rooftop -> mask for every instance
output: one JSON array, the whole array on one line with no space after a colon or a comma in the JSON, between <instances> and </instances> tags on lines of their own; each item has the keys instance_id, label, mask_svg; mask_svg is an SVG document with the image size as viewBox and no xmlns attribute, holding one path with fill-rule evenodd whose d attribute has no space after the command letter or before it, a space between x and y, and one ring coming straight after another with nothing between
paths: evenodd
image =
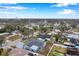
<instances>
[{"instance_id":1,"label":"rooftop","mask_svg":"<svg viewBox=\"0 0 79 59\"><path fill-rule=\"evenodd\" d=\"M43 41L37 40L31 39L33 40L30 40L27 44L27 46L32 47L30 46L35 45L39 47L40 48L42 48L44 43Z\"/></svg>"},{"instance_id":2,"label":"rooftop","mask_svg":"<svg viewBox=\"0 0 79 59\"><path fill-rule=\"evenodd\" d=\"M32 51L36 52L40 49L41 49L45 46L44 42L45 43L44 41L32 39L33 40L29 40L27 44L24 46L26 50L27 49L28 49Z\"/></svg>"},{"instance_id":3,"label":"rooftop","mask_svg":"<svg viewBox=\"0 0 79 59\"><path fill-rule=\"evenodd\" d=\"M39 35L39 38L46 39L47 38L51 38L51 35Z\"/></svg>"},{"instance_id":4,"label":"rooftop","mask_svg":"<svg viewBox=\"0 0 79 59\"><path fill-rule=\"evenodd\" d=\"M33 45L29 48L33 51L36 51L40 48L38 46L34 45Z\"/></svg>"}]
</instances>

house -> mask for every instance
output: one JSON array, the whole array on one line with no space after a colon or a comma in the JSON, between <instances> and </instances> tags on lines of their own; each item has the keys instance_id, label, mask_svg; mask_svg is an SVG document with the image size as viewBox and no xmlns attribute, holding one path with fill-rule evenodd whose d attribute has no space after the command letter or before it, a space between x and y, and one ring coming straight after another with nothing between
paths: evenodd
<instances>
[{"instance_id":1,"label":"house","mask_svg":"<svg viewBox=\"0 0 79 59\"><path fill-rule=\"evenodd\" d=\"M78 48L79 50L79 39L75 40L78 42L75 44L75 48Z\"/></svg>"},{"instance_id":2,"label":"house","mask_svg":"<svg viewBox=\"0 0 79 59\"><path fill-rule=\"evenodd\" d=\"M14 45L18 48L23 48L24 44L21 42L15 42L15 44Z\"/></svg>"},{"instance_id":3,"label":"house","mask_svg":"<svg viewBox=\"0 0 79 59\"><path fill-rule=\"evenodd\" d=\"M6 26L5 25L0 24L0 29L2 29Z\"/></svg>"},{"instance_id":4,"label":"house","mask_svg":"<svg viewBox=\"0 0 79 59\"><path fill-rule=\"evenodd\" d=\"M77 39L79 38L79 35L75 34L68 34L66 37Z\"/></svg>"},{"instance_id":5,"label":"house","mask_svg":"<svg viewBox=\"0 0 79 59\"><path fill-rule=\"evenodd\" d=\"M62 32L58 29L54 29L55 32L57 33Z\"/></svg>"},{"instance_id":6,"label":"house","mask_svg":"<svg viewBox=\"0 0 79 59\"><path fill-rule=\"evenodd\" d=\"M23 49L18 48L14 48L16 49L12 49L9 53L9 56L28 56L29 52Z\"/></svg>"},{"instance_id":7,"label":"house","mask_svg":"<svg viewBox=\"0 0 79 59\"><path fill-rule=\"evenodd\" d=\"M79 49L75 48L67 48L67 54L70 55L79 56Z\"/></svg>"},{"instance_id":8,"label":"house","mask_svg":"<svg viewBox=\"0 0 79 59\"><path fill-rule=\"evenodd\" d=\"M69 42L64 42L64 46L71 47L75 47L75 44L73 44Z\"/></svg>"},{"instance_id":9,"label":"house","mask_svg":"<svg viewBox=\"0 0 79 59\"><path fill-rule=\"evenodd\" d=\"M58 34L58 33L52 30L51 33L53 35Z\"/></svg>"},{"instance_id":10,"label":"house","mask_svg":"<svg viewBox=\"0 0 79 59\"><path fill-rule=\"evenodd\" d=\"M58 22L54 23L54 27L57 28L60 24L61 23L56 23Z\"/></svg>"},{"instance_id":11,"label":"house","mask_svg":"<svg viewBox=\"0 0 79 59\"><path fill-rule=\"evenodd\" d=\"M57 34L61 32L59 29L53 29L50 33L53 35Z\"/></svg>"},{"instance_id":12,"label":"house","mask_svg":"<svg viewBox=\"0 0 79 59\"><path fill-rule=\"evenodd\" d=\"M32 45L30 48L30 50L34 51L34 52L39 50L41 48L35 45Z\"/></svg>"},{"instance_id":13,"label":"house","mask_svg":"<svg viewBox=\"0 0 79 59\"><path fill-rule=\"evenodd\" d=\"M79 49L79 45L76 45L75 48Z\"/></svg>"},{"instance_id":14,"label":"house","mask_svg":"<svg viewBox=\"0 0 79 59\"><path fill-rule=\"evenodd\" d=\"M14 30L16 31L12 31L11 34L13 35L17 35L22 36L21 32L18 30Z\"/></svg>"},{"instance_id":15,"label":"house","mask_svg":"<svg viewBox=\"0 0 79 59\"><path fill-rule=\"evenodd\" d=\"M67 37L67 40L74 44L77 44L78 41L77 40L79 39L79 35L72 33L73 34L68 34L64 35Z\"/></svg>"},{"instance_id":16,"label":"house","mask_svg":"<svg viewBox=\"0 0 79 59\"><path fill-rule=\"evenodd\" d=\"M79 49L79 35L74 33L69 33L65 35L67 38L67 40L70 42L65 42L64 45L69 47L73 47Z\"/></svg>"},{"instance_id":17,"label":"house","mask_svg":"<svg viewBox=\"0 0 79 59\"><path fill-rule=\"evenodd\" d=\"M45 48L45 44L46 45L44 41L39 40L35 39L37 40L34 39L31 39L31 41L30 39L26 45L24 45L24 49L30 50L31 51L36 52L43 48L44 46Z\"/></svg>"},{"instance_id":18,"label":"house","mask_svg":"<svg viewBox=\"0 0 79 59\"><path fill-rule=\"evenodd\" d=\"M39 40L40 40L44 42L45 40L46 39L38 38L36 39Z\"/></svg>"},{"instance_id":19,"label":"house","mask_svg":"<svg viewBox=\"0 0 79 59\"><path fill-rule=\"evenodd\" d=\"M45 35L47 34L43 35L39 35L38 37L43 39L44 41L49 40L51 39L51 35Z\"/></svg>"}]
</instances>

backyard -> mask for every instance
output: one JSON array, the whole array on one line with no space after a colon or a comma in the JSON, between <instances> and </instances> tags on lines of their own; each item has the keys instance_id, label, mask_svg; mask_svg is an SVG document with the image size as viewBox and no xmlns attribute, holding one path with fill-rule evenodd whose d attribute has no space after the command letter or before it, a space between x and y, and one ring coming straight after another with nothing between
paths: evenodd
<instances>
[{"instance_id":1,"label":"backyard","mask_svg":"<svg viewBox=\"0 0 79 59\"><path fill-rule=\"evenodd\" d=\"M49 56L64 56L65 52L66 54L66 49L61 47L55 46L54 45L50 53L49 52Z\"/></svg>"},{"instance_id":2,"label":"backyard","mask_svg":"<svg viewBox=\"0 0 79 59\"><path fill-rule=\"evenodd\" d=\"M46 56L48 53L53 44L52 43L51 41L47 41L46 44L46 46L40 51L38 53Z\"/></svg>"},{"instance_id":3,"label":"backyard","mask_svg":"<svg viewBox=\"0 0 79 59\"><path fill-rule=\"evenodd\" d=\"M13 41L19 39L21 37L18 35L12 35L14 36L9 36L8 39L9 40Z\"/></svg>"}]
</instances>

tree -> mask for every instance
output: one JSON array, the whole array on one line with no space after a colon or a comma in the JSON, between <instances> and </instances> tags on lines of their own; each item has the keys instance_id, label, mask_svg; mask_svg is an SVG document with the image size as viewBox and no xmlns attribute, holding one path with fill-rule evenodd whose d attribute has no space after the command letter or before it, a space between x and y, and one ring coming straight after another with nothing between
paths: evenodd
<instances>
[{"instance_id":1,"label":"tree","mask_svg":"<svg viewBox=\"0 0 79 59\"><path fill-rule=\"evenodd\" d=\"M5 43L4 37L0 37L0 45L1 47L3 43Z\"/></svg>"},{"instance_id":2,"label":"tree","mask_svg":"<svg viewBox=\"0 0 79 59\"><path fill-rule=\"evenodd\" d=\"M34 31L37 31L38 29L37 25L36 27L35 25L33 28Z\"/></svg>"},{"instance_id":3,"label":"tree","mask_svg":"<svg viewBox=\"0 0 79 59\"><path fill-rule=\"evenodd\" d=\"M58 40L60 37L61 36L57 34L52 37L54 37L56 42L60 41Z\"/></svg>"},{"instance_id":4,"label":"tree","mask_svg":"<svg viewBox=\"0 0 79 59\"><path fill-rule=\"evenodd\" d=\"M28 28L23 27L23 28L20 29L20 30L23 35L28 37L29 39L29 35L30 29Z\"/></svg>"},{"instance_id":5,"label":"tree","mask_svg":"<svg viewBox=\"0 0 79 59\"><path fill-rule=\"evenodd\" d=\"M1 56L3 52L3 48L0 48L0 54Z\"/></svg>"},{"instance_id":6,"label":"tree","mask_svg":"<svg viewBox=\"0 0 79 59\"><path fill-rule=\"evenodd\" d=\"M59 34L55 34L53 37L55 38L55 42L59 42L62 35L62 33L57 33Z\"/></svg>"},{"instance_id":7,"label":"tree","mask_svg":"<svg viewBox=\"0 0 79 59\"><path fill-rule=\"evenodd\" d=\"M4 29L6 33L7 32L10 32L15 30L16 29L14 25L10 24L6 24Z\"/></svg>"},{"instance_id":8,"label":"tree","mask_svg":"<svg viewBox=\"0 0 79 59\"><path fill-rule=\"evenodd\" d=\"M0 48L0 56L8 56L10 51L11 51L10 47L8 50L8 48L2 49L4 48Z\"/></svg>"}]
</instances>

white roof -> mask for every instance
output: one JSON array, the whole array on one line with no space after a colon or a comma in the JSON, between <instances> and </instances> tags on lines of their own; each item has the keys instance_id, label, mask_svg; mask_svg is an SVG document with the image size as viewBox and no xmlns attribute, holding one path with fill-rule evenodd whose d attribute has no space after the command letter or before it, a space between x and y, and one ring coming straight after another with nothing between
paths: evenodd
<instances>
[{"instance_id":1,"label":"white roof","mask_svg":"<svg viewBox=\"0 0 79 59\"><path fill-rule=\"evenodd\" d=\"M23 48L23 43L19 42L16 42L15 44L17 48Z\"/></svg>"},{"instance_id":2,"label":"white roof","mask_svg":"<svg viewBox=\"0 0 79 59\"><path fill-rule=\"evenodd\" d=\"M64 44L71 45L72 43L65 42Z\"/></svg>"},{"instance_id":3,"label":"white roof","mask_svg":"<svg viewBox=\"0 0 79 59\"><path fill-rule=\"evenodd\" d=\"M50 32L53 34L57 34L58 33L54 31Z\"/></svg>"},{"instance_id":4,"label":"white roof","mask_svg":"<svg viewBox=\"0 0 79 59\"><path fill-rule=\"evenodd\" d=\"M78 39L79 37L78 35L72 34L68 34L68 36L66 37L74 38Z\"/></svg>"},{"instance_id":5,"label":"white roof","mask_svg":"<svg viewBox=\"0 0 79 59\"><path fill-rule=\"evenodd\" d=\"M30 47L33 51L37 51L39 47L35 45L33 45Z\"/></svg>"},{"instance_id":6,"label":"white roof","mask_svg":"<svg viewBox=\"0 0 79 59\"><path fill-rule=\"evenodd\" d=\"M74 33L79 35L79 32L72 32Z\"/></svg>"},{"instance_id":7,"label":"white roof","mask_svg":"<svg viewBox=\"0 0 79 59\"><path fill-rule=\"evenodd\" d=\"M55 44L53 45L58 46L63 48L67 48L68 47L60 44Z\"/></svg>"},{"instance_id":8,"label":"white roof","mask_svg":"<svg viewBox=\"0 0 79 59\"><path fill-rule=\"evenodd\" d=\"M60 32L60 30L59 29L55 29L55 32Z\"/></svg>"},{"instance_id":9,"label":"white roof","mask_svg":"<svg viewBox=\"0 0 79 59\"><path fill-rule=\"evenodd\" d=\"M37 38L39 39L38 40L43 41L45 40L41 38Z\"/></svg>"},{"instance_id":10,"label":"white roof","mask_svg":"<svg viewBox=\"0 0 79 59\"><path fill-rule=\"evenodd\" d=\"M51 32L49 33L47 34L50 35L53 33Z\"/></svg>"}]
</instances>

